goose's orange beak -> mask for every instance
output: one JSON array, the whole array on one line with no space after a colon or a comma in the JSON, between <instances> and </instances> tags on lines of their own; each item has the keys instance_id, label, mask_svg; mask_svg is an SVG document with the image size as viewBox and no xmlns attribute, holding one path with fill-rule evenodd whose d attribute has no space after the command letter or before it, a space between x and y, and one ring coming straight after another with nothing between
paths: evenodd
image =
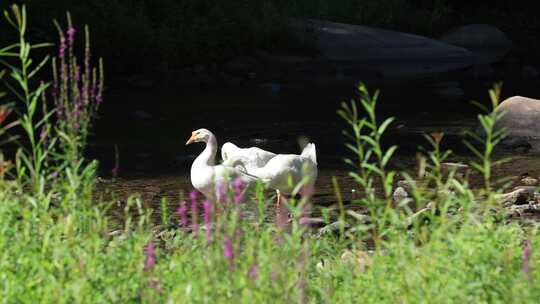
<instances>
[{"instance_id":1,"label":"goose's orange beak","mask_svg":"<svg viewBox=\"0 0 540 304\"><path fill-rule=\"evenodd\" d=\"M194 142L196 138L196 133L194 132L192 132L191 136L186 143L186 145L188 145Z\"/></svg>"}]
</instances>

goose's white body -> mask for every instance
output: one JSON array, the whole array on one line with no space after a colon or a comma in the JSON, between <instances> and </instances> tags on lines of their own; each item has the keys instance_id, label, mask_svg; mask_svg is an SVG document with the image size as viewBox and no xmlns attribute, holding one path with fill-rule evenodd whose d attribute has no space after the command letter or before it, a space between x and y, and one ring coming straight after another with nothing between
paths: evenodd
<instances>
[{"instance_id":1,"label":"goose's white body","mask_svg":"<svg viewBox=\"0 0 540 304\"><path fill-rule=\"evenodd\" d=\"M302 183L300 189L304 187L312 187L316 180L318 172L317 168L316 149L314 143L309 143L305 147L300 155L292 154L276 154L257 148L240 149L232 144L236 149L226 148L226 160L227 164L236 164L240 163L245 169L248 174L256 177L264 182L266 187L274 189L286 194L291 194L296 186ZM231 153L227 151L237 151L237 154Z\"/></svg>"},{"instance_id":2,"label":"goose's white body","mask_svg":"<svg viewBox=\"0 0 540 304\"><path fill-rule=\"evenodd\" d=\"M236 164L240 163L243 168L249 172L254 169L262 167L266 165L268 161L277 155L277 154L262 149L257 147L244 148L240 148L231 142L228 142L222 145L221 152L222 159L224 165L233 166Z\"/></svg>"},{"instance_id":3,"label":"goose's white body","mask_svg":"<svg viewBox=\"0 0 540 304\"><path fill-rule=\"evenodd\" d=\"M209 200L216 201L220 185L230 182L237 179L241 179L248 186L257 180L256 178L247 174L236 168L224 165L215 165L215 157L217 150L217 141L215 136L209 131L205 129L201 129L194 132L192 136L193 140L190 138L187 144L194 142L205 142L206 146L202 153L195 159L192 165L190 174L193 187L202 193ZM200 136L196 134L202 134Z\"/></svg>"}]
</instances>

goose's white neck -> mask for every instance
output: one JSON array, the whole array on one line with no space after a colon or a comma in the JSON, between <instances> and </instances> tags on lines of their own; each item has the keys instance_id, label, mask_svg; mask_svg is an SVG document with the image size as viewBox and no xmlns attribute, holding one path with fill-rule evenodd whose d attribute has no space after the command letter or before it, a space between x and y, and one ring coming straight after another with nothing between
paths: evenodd
<instances>
[{"instance_id":1,"label":"goose's white neck","mask_svg":"<svg viewBox=\"0 0 540 304\"><path fill-rule=\"evenodd\" d=\"M202 153L196 158L193 164L195 168L195 166L214 166L215 164L215 157L217 150L217 141L214 135L210 135L206 143L206 146Z\"/></svg>"}]
</instances>

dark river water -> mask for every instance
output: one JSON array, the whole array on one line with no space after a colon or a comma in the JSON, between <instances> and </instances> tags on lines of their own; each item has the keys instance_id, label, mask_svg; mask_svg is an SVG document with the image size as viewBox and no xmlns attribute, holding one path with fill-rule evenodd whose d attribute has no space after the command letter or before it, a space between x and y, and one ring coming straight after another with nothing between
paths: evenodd
<instances>
[{"instance_id":1,"label":"dark river water","mask_svg":"<svg viewBox=\"0 0 540 304\"><path fill-rule=\"evenodd\" d=\"M242 147L257 146L278 153L299 153L298 136L306 136L316 144L319 170L315 203L329 205L336 201L330 178L336 176L346 201L352 199L357 185L347 176L351 168L344 164L343 157L350 156L344 145L344 137L341 132L348 127L336 113L341 102L350 100L355 94L354 87L326 88L297 87L271 84L264 86L186 90L172 88L132 89L110 90L102 109L100 119L96 122L94 136L90 143L89 155L100 160L100 175L105 182L99 184L100 189L110 190L121 198L138 192L153 207L165 196L173 206L178 202L180 191L190 191L189 171L192 161L204 149L202 144L184 146L192 131L201 128L207 128L215 134L219 144L230 141ZM390 166L399 170L414 170L416 150L429 145L422 135L434 132L445 132L442 147L455 151L451 161L468 161L473 158L462 143L466 131L477 128L476 116L480 111L468 101L474 99L488 103L487 85L477 86L470 90L464 84L465 96L460 100L449 101L431 92L421 83L399 83L380 86L381 93L377 107L380 119L393 115L397 119L389 128L384 140L385 145L399 145L398 151ZM534 176L540 176L539 154L497 154L499 158L510 155L515 158L513 162L495 170L495 176L518 176L524 173ZM118 177L111 180L111 171L115 164L115 151L118 151ZM506 96L514 93L509 89Z\"/></svg>"}]
</instances>

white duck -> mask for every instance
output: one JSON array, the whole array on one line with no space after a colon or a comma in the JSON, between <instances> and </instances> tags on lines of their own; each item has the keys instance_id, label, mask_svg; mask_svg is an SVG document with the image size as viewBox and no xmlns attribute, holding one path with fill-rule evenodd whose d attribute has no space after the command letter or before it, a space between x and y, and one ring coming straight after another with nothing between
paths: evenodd
<instances>
[{"instance_id":1,"label":"white duck","mask_svg":"<svg viewBox=\"0 0 540 304\"><path fill-rule=\"evenodd\" d=\"M313 186L316 180L318 171L315 144L309 142L304 148L300 155L292 154L275 154L255 147L243 149L238 148L232 144L236 149L231 149L234 153L221 152L226 164L233 165L242 165L247 173L262 180L268 188L275 189L277 193L277 205L280 205L282 193L288 194L292 194L299 184L300 189Z\"/></svg>"},{"instance_id":2,"label":"white duck","mask_svg":"<svg viewBox=\"0 0 540 304\"><path fill-rule=\"evenodd\" d=\"M215 157L217 150L217 139L213 133L206 129L199 129L193 132L186 145L196 142L205 142L206 146L202 153L195 159L191 167L191 180L193 187L205 195L206 198L212 201L216 199L219 186L222 183L226 183L239 178L248 186L258 179L236 168L229 166L215 164Z\"/></svg>"}]
</instances>

